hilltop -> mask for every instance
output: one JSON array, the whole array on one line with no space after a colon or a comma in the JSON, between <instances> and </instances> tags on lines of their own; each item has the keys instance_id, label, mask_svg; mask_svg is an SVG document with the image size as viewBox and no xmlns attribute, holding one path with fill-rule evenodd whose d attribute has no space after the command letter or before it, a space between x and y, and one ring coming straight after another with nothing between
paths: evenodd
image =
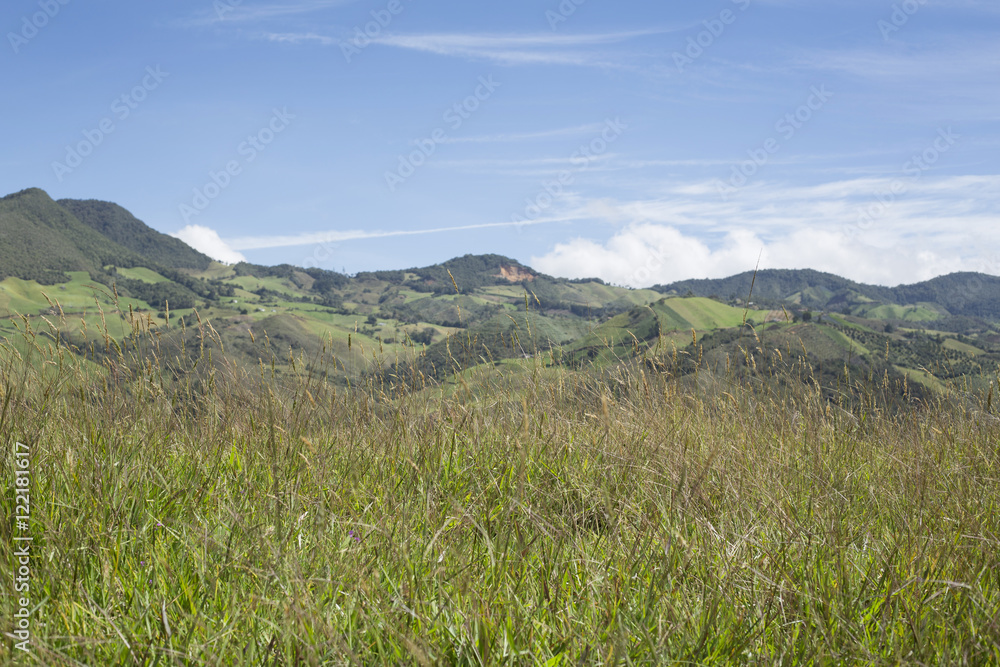
<instances>
[{"instance_id":1,"label":"hilltop","mask_svg":"<svg viewBox=\"0 0 1000 667\"><path fill-rule=\"evenodd\" d=\"M142 262L141 257L83 223L68 210L55 202L41 189L29 189L0 199L0 274L0 278L15 277L48 285L68 280L66 271L85 271L96 276L103 273L102 267L107 264L135 265Z\"/></svg>"}]
</instances>

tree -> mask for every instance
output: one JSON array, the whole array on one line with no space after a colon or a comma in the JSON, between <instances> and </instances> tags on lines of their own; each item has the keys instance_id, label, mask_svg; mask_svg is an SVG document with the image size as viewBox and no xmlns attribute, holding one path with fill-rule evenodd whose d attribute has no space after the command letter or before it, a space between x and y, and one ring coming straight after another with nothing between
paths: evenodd
<instances>
[{"instance_id":1,"label":"tree","mask_svg":"<svg viewBox=\"0 0 1000 667\"><path fill-rule=\"evenodd\" d=\"M813 319L813 315L811 311L805 311L802 315L802 321L805 322L809 322Z\"/></svg>"},{"instance_id":2,"label":"tree","mask_svg":"<svg viewBox=\"0 0 1000 667\"><path fill-rule=\"evenodd\" d=\"M414 343L418 344L429 345L433 343L433 339L436 332L434 328L427 327L421 331L411 335L410 338Z\"/></svg>"}]
</instances>

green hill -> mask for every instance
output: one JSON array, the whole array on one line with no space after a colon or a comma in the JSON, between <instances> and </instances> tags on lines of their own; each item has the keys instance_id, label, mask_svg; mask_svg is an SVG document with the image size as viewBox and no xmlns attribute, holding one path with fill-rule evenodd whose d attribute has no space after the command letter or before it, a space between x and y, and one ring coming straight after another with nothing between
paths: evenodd
<instances>
[{"instance_id":1,"label":"green hill","mask_svg":"<svg viewBox=\"0 0 1000 667\"><path fill-rule=\"evenodd\" d=\"M909 304L930 303L938 306L954 316L979 318L995 321L1000 320L1000 277L982 274L965 272L938 277L918 284L897 287L893 289L897 304Z\"/></svg>"},{"instance_id":2,"label":"green hill","mask_svg":"<svg viewBox=\"0 0 1000 667\"><path fill-rule=\"evenodd\" d=\"M418 376L442 383L460 381L466 370L485 365L517 364L529 357L560 372L604 372L622 365L647 363L677 373L696 373L695 359L728 369L737 357L754 364L747 347L760 347L759 357L777 369L791 356L828 388L859 374L878 372L898 379L904 373L937 390L976 376L1000 364L1000 278L959 273L914 285L889 288L865 285L816 271L760 271L750 296L751 272L716 281L689 281L642 291L618 287L596 280L565 280L543 274L501 255L468 255L427 267L346 275L288 265L218 264L174 238L155 232L122 207L101 201L54 200L34 188L0 199L0 312L16 319L0 321L0 339L14 334L18 316L41 318L39 327L58 326L67 340L122 339L129 329L118 320L138 313L172 351L201 344L199 332L208 325L223 347L255 369L263 362L254 339L265 339L275 373L298 371L306 359L328 353L336 356L335 372L344 383L375 373L389 380Z\"/></svg>"},{"instance_id":3,"label":"green hill","mask_svg":"<svg viewBox=\"0 0 1000 667\"><path fill-rule=\"evenodd\" d=\"M711 299L699 297L687 298L671 297L643 307L638 307L607 320L593 329L589 334L574 341L566 347L568 358L578 365L589 360L600 365L611 363L643 354L646 350L659 346L665 334L675 344L683 345L692 340L692 331L696 334L719 330L740 328L745 320L750 323L764 320L769 312L735 308Z\"/></svg>"},{"instance_id":4,"label":"green hill","mask_svg":"<svg viewBox=\"0 0 1000 667\"><path fill-rule=\"evenodd\" d=\"M102 267L111 263L129 266L141 265L141 257L79 221L71 212L54 201L41 189L28 189L0 199L0 278L15 277L48 285L69 281L66 271L87 271L93 277L102 272Z\"/></svg>"},{"instance_id":5,"label":"green hill","mask_svg":"<svg viewBox=\"0 0 1000 667\"><path fill-rule=\"evenodd\" d=\"M837 294L846 290L855 290L868 296L870 291L864 286L836 275L810 270L762 270L755 273L747 272L722 279L687 280L665 285L659 285L652 288L667 295L711 297L727 301L748 300L765 303L793 302L808 308L822 308ZM888 296L888 292L880 295L883 299Z\"/></svg>"},{"instance_id":6,"label":"green hill","mask_svg":"<svg viewBox=\"0 0 1000 667\"><path fill-rule=\"evenodd\" d=\"M540 274L512 259L498 255L488 255L467 255L428 267L393 271L364 272L357 275L360 280L378 280L401 284L418 291L444 294L455 293L456 286L459 292L469 294L482 287L532 281Z\"/></svg>"},{"instance_id":7,"label":"green hill","mask_svg":"<svg viewBox=\"0 0 1000 667\"><path fill-rule=\"evenodd\" d=\"M1000 321L1000 278L983 274L957 273L915 284L890 287L861 284L830 274L809 270L763 270L756 273L748 272L724 279L683 281L667 285L659 285L652 288L667 295L689 295L714 298L724 301L738 303L747 300L776 307L782 305L807 309L829 310L874 319L927 322L952 317Z\"/></svg>"},{"instance_id":8,"label":"green hill","mask_svg":"<svg viewBox=\"0 0 1000 667\"><path fill-rule=\"evenodd\" d=\"M63 199L56 202L75 216L82 223L114 242L129 249L146 260L160 266L172 268L183 268L203 270L208 269L212 262L211 258L195 250L180 240L152 229L136 218L128 211L116 204L97 200L81 200Z\"/></svg>"}]
</instances>

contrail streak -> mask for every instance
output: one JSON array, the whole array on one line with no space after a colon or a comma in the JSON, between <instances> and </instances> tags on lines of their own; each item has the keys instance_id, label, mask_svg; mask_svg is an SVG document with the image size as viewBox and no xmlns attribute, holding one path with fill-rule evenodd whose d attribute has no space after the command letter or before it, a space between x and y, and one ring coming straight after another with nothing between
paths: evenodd
<instances>
[{"instance_id":1,"label":"contrail streak","mask_svg":"<svg viewBox=\"0 0 1000 667\"><path fill-rule=\"evenodd\" d=\"M422 235L495 228L530 226L579 220L579 216L565 216L519 221L474 224L470 225L414 230L372 231L355 230L347 231L331 231L285 236L245 237L226 240L229 247L237 251L300 246L313 244L334 243L354 240Z\"/></svg>"}]
</instances>

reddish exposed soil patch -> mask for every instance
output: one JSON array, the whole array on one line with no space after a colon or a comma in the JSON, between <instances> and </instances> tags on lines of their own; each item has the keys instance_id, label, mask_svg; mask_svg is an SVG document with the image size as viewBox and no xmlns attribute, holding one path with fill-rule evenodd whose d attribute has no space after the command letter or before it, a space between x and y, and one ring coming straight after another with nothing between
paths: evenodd
<instances>
[{"instance_id":1,"label":"reddish exposed soil patch","mask_svg":"<svg viewBox=\"0 0 1000 667\"><path fill-rule=\"evenodd\" d=\"M532 273L522 268L518 267L501 266L501 276L509 282L516 283L526 281L532 281L536 278Z\"/></svg>"}]
</instances>

